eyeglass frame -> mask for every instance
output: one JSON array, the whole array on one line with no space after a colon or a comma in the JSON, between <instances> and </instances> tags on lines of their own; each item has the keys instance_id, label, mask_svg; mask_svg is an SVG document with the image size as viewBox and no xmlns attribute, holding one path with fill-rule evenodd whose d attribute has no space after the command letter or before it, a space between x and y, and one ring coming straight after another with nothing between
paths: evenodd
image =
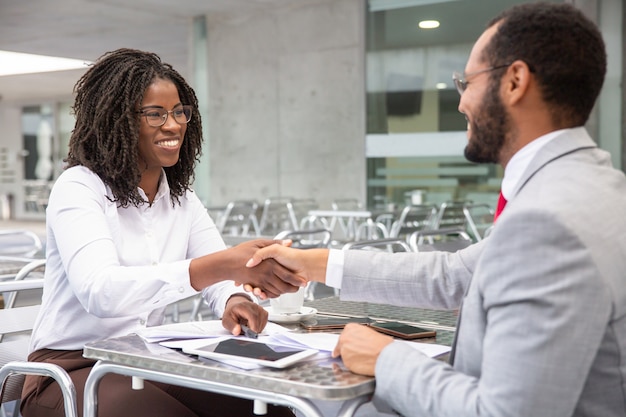
<instances>
[{"instance_id":1,"label":"eyeglass frame","mask_svg":"<svg viewBox=\"0 0 626 417\"><path fill-rule=\"evenodd\" d=\"M193 105L180 105L182 106L177 106L173 109L168 111L161 107L147 107L136 112L137 114L141 114L146 118L146 122L149 126L154 127L159 127L163 126L168 121L169 115L180 110L186 115L186 111L190 112L189 113L189 117L183 122L179 121L175 116L173 116L175 121L180 125L186 124L190 122L192 118L193 114ZM145 113L150 110L157 111L165 111L161 117L162 123L155 125L150 123L148 119L149 116Z\"/></svg>"},{"instance_id":2,"label":"eyeglass frame","mask_svg":"<svg viewBox=\"0 0 626 417\"><path fill-rule=\"evenodd\" d=\"M461 95L465 92L469 83L466 78L484 73L508 67L513 64L509 63L490 67L480 70L465 74L465 72L461 73L457 71L454 71L452 77L453 81L458 93Z\"/></svg>"}]
</instances>

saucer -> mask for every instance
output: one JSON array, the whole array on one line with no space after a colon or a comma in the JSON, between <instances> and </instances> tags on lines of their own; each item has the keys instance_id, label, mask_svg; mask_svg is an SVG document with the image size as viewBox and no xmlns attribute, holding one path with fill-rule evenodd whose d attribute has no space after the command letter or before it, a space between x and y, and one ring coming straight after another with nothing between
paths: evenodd
<instances>
[{"instance_id":1,"label":"saucer","mask_svg":"<svg viewBox=\"0 0 626 417\"><path fill-rule=\"evenodd\" d=\"M300 312L294 313L275 313L270 305L269 307L264 307L269 314L269 321L280 323L295 323L313 317L317 312L316 308L306 307L302 306Z\"/></svg>"}]
</instances>

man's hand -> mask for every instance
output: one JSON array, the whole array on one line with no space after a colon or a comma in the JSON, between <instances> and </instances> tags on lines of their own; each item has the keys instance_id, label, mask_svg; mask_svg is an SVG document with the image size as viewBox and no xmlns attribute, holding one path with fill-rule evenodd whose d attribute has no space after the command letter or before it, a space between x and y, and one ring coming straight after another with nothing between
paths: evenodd
<instances>
[{"instance_id":1,"label":"man's hand","mask_svg":"<svg viewBox=\"0 0 626 417\"><path fill-rule=\"evenodd\" d=\"M268 320L268 313L265 309L251 301L245 294L235 294L227 301L222 321L223 327L228 330L234 335L242 334L241 323L246 324L252 330L259 333L265 328Z\"/></svg>"},{"instance_id":2,"label":"man's hand","mask_svg":"<svg viewBox=\"0 0 626 417\"><path fill-rule=\"evenodd\" d=\"M393 338L375 331L362 324L351 323L346 325L333 352L332 356L335 357L341 356L344 364L351 372L374 377L376 362L381 351L388 345L393 342Z\"/></svg>"}]
</instances>

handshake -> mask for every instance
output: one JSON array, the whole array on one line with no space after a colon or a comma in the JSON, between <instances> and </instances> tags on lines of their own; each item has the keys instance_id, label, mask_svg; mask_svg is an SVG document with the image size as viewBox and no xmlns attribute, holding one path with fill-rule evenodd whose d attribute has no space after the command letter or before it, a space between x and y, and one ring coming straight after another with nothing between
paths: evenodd
<instances>
[{"instance_id":1,"label":"handshake","mask_svg":"<svg viewBox=\"0 0 626 417\"><path fill-rule=\"evenodd\" d=\"M245 260L232 266L239 270L232 276L237 276L236 285L244 285L245 290L252 293L262 299L274 298L284 293L296 292L301 287L306 286L309 281L315 281L324 282L325 278L328 255L328 249L311 249L303 250L291 248L291 241L268 240L258 239L237 245L229 250L238 253L237 258Z\"/></svg>"}]
</instances>

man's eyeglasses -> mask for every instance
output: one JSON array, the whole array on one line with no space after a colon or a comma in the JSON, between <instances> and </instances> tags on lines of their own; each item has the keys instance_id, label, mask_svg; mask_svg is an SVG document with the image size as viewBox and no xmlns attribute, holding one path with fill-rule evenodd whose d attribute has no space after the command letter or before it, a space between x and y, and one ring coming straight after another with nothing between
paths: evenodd
<instances>
[{"instance_id":1,"label":"man's eyeglasses","mask_svg":"<svg viewBox=\"0 0 626 417\"><path fill-rule=\"evenodd\" d=\"M512 64L505 64L491 67L477 71L469 73L470 74L460 73L456 71L454 72L452 78L456 88L460 95L462 95L466 89L469 82L467 78L484 73L507 67Z\"/></svg>"},{"instance_id":2,"label":"man's eyeglasses","mask_svg":"<svg viewBox=\"0 0 626 417\"><path fill-rule=\"evenodd\" d=\"M137 113L144 115L149 126L155 127L159 127L165 124L170 113L172 115L178 124L186 124L191 120L193 107L190 105L185 105L174 108L173 110L167 111L162 108L154 108L142 109Z\"/></svg>"}]
</instances>

